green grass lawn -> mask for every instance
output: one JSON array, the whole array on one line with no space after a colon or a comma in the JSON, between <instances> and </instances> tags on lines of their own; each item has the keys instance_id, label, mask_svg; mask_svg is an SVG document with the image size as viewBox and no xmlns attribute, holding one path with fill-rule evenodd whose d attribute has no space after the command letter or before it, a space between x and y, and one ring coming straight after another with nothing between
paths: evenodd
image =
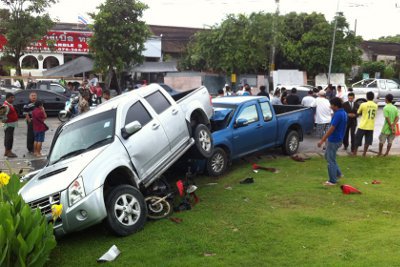
<instances>
[{"instance_id":1,"label":"green grass lawn","mask_svg":"<svg viewBox=\"0 0 400 267\"><path fill-rule=\"evenodd\" d=\"M275 174L267 172L252 173L250 164L240 162L235 164L225 176L217 180L205 177L196 177L196 182L199 186L198 193L201 201L193 210L171 215L184 219L179 225L166 219L158 221L149 221L141 232L125 238L117 238L107 233L101 225L62 238L53 252L47 266L97 266L96 260L115 243L122 253L115 262L105 265L116 266L400 266L400 184L399 169L400 157L379 158L342 157L338 160L345 177L340 182L352 185L362 191L362 195L343 195L339 186L327 188L321 185L327 178L326 162L321 158L314 158L303 163L296 162L287 158L258 160L259 165L279 168L280 172ZM242 185L238 182L247 176L252 176L255 180L254 184ZM371 185L372 179L378 179L383 183L379 185ZM214 181L218 185L205 185ZM229 185L233 190L225 189Z\"/></svg>"}]
</instances>

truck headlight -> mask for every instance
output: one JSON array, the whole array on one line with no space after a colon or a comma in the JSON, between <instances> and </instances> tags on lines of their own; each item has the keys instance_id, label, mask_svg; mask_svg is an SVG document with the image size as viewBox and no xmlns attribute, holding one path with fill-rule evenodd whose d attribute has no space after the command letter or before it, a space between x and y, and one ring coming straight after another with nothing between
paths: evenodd
<instances>
[{"instance_id":1,"label":"truck headlight","mask_svg":"<svg viewBox=\"0 0 400 267\"><path fill-rule=\"evenodd\" d=\"M70 207L74 205L86 196L84 188L83 180L81 176L74 181L72 183L68 188L68 197L69 205Z\"/></svg>"}]
</instances>

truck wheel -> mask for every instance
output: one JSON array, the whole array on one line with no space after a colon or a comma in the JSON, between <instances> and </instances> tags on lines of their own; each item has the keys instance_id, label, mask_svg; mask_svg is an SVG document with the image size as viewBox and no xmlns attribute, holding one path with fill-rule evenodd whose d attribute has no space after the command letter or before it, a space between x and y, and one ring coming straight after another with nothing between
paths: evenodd
<instances>
[{"instance_id":1,"label":"truck wheel","mask_svg":"<svg viewBox=\"0 0 400 267\"><path fill-rule=\"evenodd\" d=\"M296 153L299 147L299 135L297 131L292 130L287 134L282 148L284 153L288 155L292 155Z\"/></svg>"},{"instance_id":2,"label":"truck wheel","mask_svg":"<svg viewBox=\"0 0 400 267\"><path fill-rule=\"evenodd\" d=\"M135 188L129 185L119 185L111 190L107 195L105 205L106 203L107 216L105 220L107 228L114 234L120 236L126 236L136 232L143 228L146 221L147 211L143 195Z\"/></svg>"},{"instance_id":3,"label":"truck wheel","mask_svg":"<svg viewBox=\"0 0 400 267\"><path fill-rule=\"evenodd\" d=\"M196 150L194 154L196 156L202 158L209 158L212 156L213 152L213 142L211 133L207 126L203 125L204 124L201 124L197 125L193 133L193 137L195 141L195 146Z\"/></svg>"},{"instance_id":4,"label":"truck wheel","mask_svg":"<svg viewBox=\"0 0 400 267\"><path fill-rule=\"evenodd\" d=\"M207 164L206 166L208 175L216 177L222 175L225 171L227 167L228 162L228 158L226 153L224 149L218 147L216 148L215 148L213 153L211 157L207 159Z\"/></svg>"}]
</instances>

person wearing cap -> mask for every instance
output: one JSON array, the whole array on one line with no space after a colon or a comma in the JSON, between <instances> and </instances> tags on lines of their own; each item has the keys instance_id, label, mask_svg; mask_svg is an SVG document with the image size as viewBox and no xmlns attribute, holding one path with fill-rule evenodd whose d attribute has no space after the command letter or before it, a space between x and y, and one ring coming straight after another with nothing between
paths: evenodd
<instances>
[{"instance_id":1,"label":"person wearing cap","mask_svg":"<svg viewBox=\"0 0 400 267\"><path fill-rule=\"evenodd\" d=\"M324 90L322 90L318 92L318 98L315 99L316 112L315 117L316 129L318 137L321 138L324 136L328 129L330 125L332 112L330 103L328 99L325 98L326 94ZM324 148L325 150L325 145Z\"/></svg>"}]
</instances>

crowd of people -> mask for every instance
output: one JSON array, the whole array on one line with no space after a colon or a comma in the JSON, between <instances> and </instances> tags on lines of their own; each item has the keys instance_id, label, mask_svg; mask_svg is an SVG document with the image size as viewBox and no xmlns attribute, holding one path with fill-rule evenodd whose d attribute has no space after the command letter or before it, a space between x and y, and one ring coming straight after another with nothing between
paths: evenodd
<instances>
[{"instance_id":1,"label":"crowd of people","mask_svg":"<svg viewBox=\"0 0 400 267\"><path fill-rule=\"evenodd\" d=\"M373 135L378 106L374 101L374 93L369 91L366 95L367 101L358 106L354 101L354 93L350 92L348 95L348 100L344 103L339 97L335 97L330 100L330 107L333 111L333 115L328 128L318 143L318 148L326 144L325 158L328 164L328 175L329 179L323 184L327 186L334 186L343 175L337 163L336 158L337 150L343 145L346 150L349 144L348 139L350 135L352 155L356 156L358 147L362 146L362 142L364 138L363 156L366 156L369 147L373 141ZM379 138L379 149L378 156L387 156L391 148L393 142L398 132L397 125L399 118L399 111L393 104L393 94L386 94L385 99L386 106L383 109L384 123ZM387 146L385 154L382 154L384 145L387 141ZM358 115L360 118L360 122L356 131Z\"/></svg>"},{"instance_id":2,"label":"crowd of people","mask_svg":"<svg viewBox=\"0 0 400 267\"><path fill-rule=\"evenodd\" d=\"M42 150L42 145L45 139L45 134L49 129L45 122L47 115L42 101L38 99L36 91L32 91L29 95L29 101L23 108L23 113L27 127L27 137L26 144L28 153L36 157L43 157ZM64 79L59 80L61 84L66 85L68 90L72 93L78 93L78 99L77 110L79 114L87 112L92 104L99 104L110 99L110 90L105 90L103 91L97 79L92 78L90 81L84 80L80 87L76 88L72 83L66 83ZM0 107L0 115L2 119L4 130L4 145L5 149L4 156L10 158L15 158L18 156L13 152L14 136L14 132L18 125L18 114L13 104L15 100L15 95L12 93L7 93L3 106Z\"/></svg>"},{"instance_id":3,"label":"crowd of people","mask_svg":"<svg viewBox=\"0 0 400 267\"><path fill-rule=\"evenodd\" d=\"M349 154L353 156L357 156L359 146L363 147L361 155L366 156L369 148L372 144L376 117L378 113L378 106L374 101L375 96L373 92L366 93L366 102L360 104L355 101L355 95L350 87L347 93L340 85L336 87L330 84L326 89L318 87L308 91L307 95L300 100L296 88L292 88L290 92L283 87L276 89L271 97L265 91L265 86L260 87L260 93L257 95L264 95L269 98L272 105L300 105L315 109L315 125L316 132L320 140L317 145L325 151L325 158L328 164L328 175L329 179L323 184L327 186L336 185L337 182L343 175L336 161L337 150L342 147L346 151L350 148ZM388 93L385 97L386 106L383 109L384 124L379 135L379 147L378 156L387 156L389 153L396 135L400 135L400 130L398 124L400 114L397 108L393 103L393 95ZM252 95L250 85L246 84L235 94L227 84L223 89L219 91L219 96L244 95ZM387 144L385 153L382 151L386 142Z\"/></svg>"}]
</instances>

